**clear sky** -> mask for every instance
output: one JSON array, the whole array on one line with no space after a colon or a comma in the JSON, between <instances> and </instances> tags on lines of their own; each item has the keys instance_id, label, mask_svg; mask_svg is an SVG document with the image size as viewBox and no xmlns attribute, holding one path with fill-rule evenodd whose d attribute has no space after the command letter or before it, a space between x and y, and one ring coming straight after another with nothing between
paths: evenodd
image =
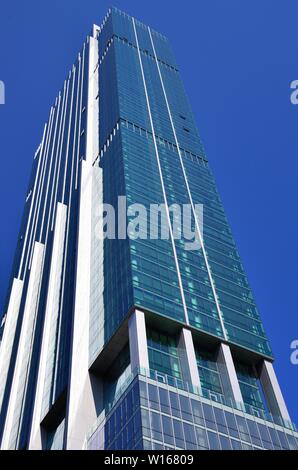
<instances>
[{"instance_id":1,"label":"clear sky","mask_svg":"<svg viewBox=\"0 0 298 470\"><path fill-rule=\"evenodd\" d=\"M298 337L298 217L297 213L298 173L298 107L290 103L290 82L298 78L298 0L190 0L179 1L165 0L114 0L113 4L168 36L172 44L197 121L201 136L223 200L229 220L276 358L276 370L293 419L298 424L298 366L290 363L290 342ZM73 61L93 23L100 23L111 3L104 0L13 0L0 3L0 78L6 85L6 105L0 105L0 155L1 159L0 184L0 305L3 305L17 237L33 155L40 141L44 123L47 119L49 110Z\"/></svg>"}]
</instances>

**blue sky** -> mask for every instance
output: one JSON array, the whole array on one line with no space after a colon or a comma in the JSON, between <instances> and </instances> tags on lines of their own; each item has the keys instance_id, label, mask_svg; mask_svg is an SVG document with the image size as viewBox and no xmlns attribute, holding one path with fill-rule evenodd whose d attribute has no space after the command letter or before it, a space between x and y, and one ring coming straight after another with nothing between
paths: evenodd
<instances>
[{"instance_id":1,"label":"blue sky","mask_svg":"<svg viewBox=\"0 0 298 470\"><path fill-rule=\"evenodd\" d=\"M290 342L298 337L298 248L297 182L298 164L298 107L290 103L290 82L298 78L297 1L247 0L185 0L181 2L153 0L147 2L132 0L114 0L113 4L133 15L169 37L173 47L196 118L200 133L224 203L229 220L276 358L276 370L293 419L298 424L297 394L298 382L298 367L290 363ZM6 104L0 107L0 151L1 161L0 184L0 305L3 306L34 151L38 145L50 107L73 61L93 23L100 23L111 2L95 0L26 0L14 0L1 3L0 20L0 79L6 84Z\"/></svg>"}]
</instances>

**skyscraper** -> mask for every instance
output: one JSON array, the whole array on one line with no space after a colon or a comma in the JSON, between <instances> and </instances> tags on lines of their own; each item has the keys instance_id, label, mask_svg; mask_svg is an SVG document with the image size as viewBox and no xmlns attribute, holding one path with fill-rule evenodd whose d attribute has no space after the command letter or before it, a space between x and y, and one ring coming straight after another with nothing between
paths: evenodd
<instances>
[{"instance_id":1,"label":"skyscraper","mask_svg":"<svg viewBox=\"0 0 298 470\"><path fill-rule=\"evenodd\" d=\"M298 447L298 436L291 421L272 365L273 356L221 203L168 40L162 35L113 7L100 26L94 26L53 105L34 159L7 300L1 326L0 365L0 416L1 448L7 449L293 449ZM126 236L133 215L126 209L141 205L150 213L152 204L165 207L154 220L159 233L166 225L169 237ZM201 249L187 249L188 237L184 232L178 236L174 229L173 205L190 208L192 230L196 235ZM116 209L115 237L102 236L106 221L102 216L103 204ZM196 211L196 205L203 205L203 225Z\"/></svg>"}]
</instances>

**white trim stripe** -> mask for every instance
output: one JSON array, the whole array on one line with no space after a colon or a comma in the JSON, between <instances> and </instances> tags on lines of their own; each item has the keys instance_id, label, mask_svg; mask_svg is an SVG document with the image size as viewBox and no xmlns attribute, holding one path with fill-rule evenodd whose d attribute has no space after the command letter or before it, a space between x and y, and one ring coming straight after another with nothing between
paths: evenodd
<instances>
[{"instance_id":1,"label":"white trim stripe","mask_svg":"<svg viewBox=\"0 0 298 470\"><path fill-rule=\"evenodd\" d=\"M27 240L29 229L31 225L31 219L33 208L35 204L35 198L37 186L39 178L39 171L41 166L41 162L43 159L43 150L44 144L47 128L47 124L45 124L41 143L38 149L40 150L40 151L35 178L34 185L29 214L27 222L26 231L24 242L21 259L19 267L18 277L19 279L23 279L24 274L26 271L26 267L24 270L22 275L22 273L23 261L27 244ZM36 158L38 151L37 151L34 158ZM29 245L27 249L29 251ZM31 230L32 232L32 227Z\"/></svg>"},{"instance_id":2,"label":"white trim stripe","mask_svg":"<svg viewBox=\"0 0 298 470\"><path fill-rule=\"evenodd\" d=\"M158 166L163 195L166 209L167 217L171 239L173 251L176 267L178 279L182 301L185 317L186 323L189 324L189 320L188 315L184 293L180 270L179 265L173 234L170 217L169 210L165 188L163 178L158 149L155 135L155 131L152 117L149 99L145 77L141 55L135 23L135 19L132 18L133 25L137 47L138 54L141 71L143 82L147 105L151 128L155 150L156 157Z\"/></svg>"},{"instance_id":3,"label":"white trim stripe","mask_svg":"<svg viewBox=\"0 0 298 470\"><path fill-rule=\"evenodd\" d=\"M73 69L72 76L72 83L71 102L69 116L68 134L67 137L67 146L66 150L65 163L64 173L63 186L62 197L61 199L62 203L65 203L65 192L66 178L69 158L68 157L69 151L69 147L71 128L72 121L73 101L74 96L75 76L75 69Z\"/></svg>"},{"instance_id":4,"label":"white trim stripe","mask_svg":"<svg viewBox=\"0 0 298 470\"><path fill-rule=\"evenodd\" d=\"M225 340L227 340L227 336L219 303L212 275L208 261L208 259L204 245L203 238L197 218L192 197L185 170L177 136L169 104L167 97L163 80L158 61L154 44L152 37L150 28L148 26L148 30L153 50L158 71L168 112L176 144L180 162L182 169L185 182L189 198L191 205L196 227L199 237L206 266L212 290L218 313Z\"/></svg>"},{"instance_id":5,"label":"white trim stripe","mask_svg":"<svg viewBox=\"0 0 298 470\"><path fill-rule=\"evenodd\" d=\"M75 189L79 188L78 187L78 174L80 155L80 142L81 132L82 102L83 90L84 80L84 76L85 56L85 50L86 48L84 43L81 61L81 86L80 95L79 116L79 122L77 138L77 159L76 170L75 185Z\"/></svg>"},{"instance_id":6,"label":"white trim stripe","mask_svg":"<svg viewBox=\"0 0 298 470\"><path fill-rule=\"evenodd\" d=\"M25 267L24 276L26 273L27 267L31 268L31 266L37 229L40 207L41 203L43 186L45 177L45 170L47 165L48 151L48 144L50 136L52 131L53 115L53 106L51 110L49 123L44 153L43 158L41 176L39 183L35 209L34 212L34 217L32 225L32 229L30 237L30 243L28 249L27 258Z\"/></svg>"}]
</instances>

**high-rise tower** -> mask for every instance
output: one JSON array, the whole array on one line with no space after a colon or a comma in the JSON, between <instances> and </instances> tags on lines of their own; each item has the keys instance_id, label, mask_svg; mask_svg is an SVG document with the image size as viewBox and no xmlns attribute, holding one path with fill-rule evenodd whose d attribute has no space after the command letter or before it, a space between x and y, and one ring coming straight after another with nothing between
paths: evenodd
<instances>
[{"instance_id":1,"label":"high-rise tower","mask_svg":"<svg viewBox=\"0 0 298 470\"><path fill-rule=\"evenodd\" d=\"M113 7L100 27L94 26L50 111L41 142L35 155L1 331L0 362L0 428L2 449L58 449L200 449L297 448L297 437L272 366L273 357L208 164L170 45L165 37ZM152 205L163 205L149 222L160 232L166 226L169 237L149 237L140 229L137 236L127 236L126 230L136 204L151 214ZM188 207L200 249L187 249L188 238L184 232L178 236L174 229L173 207ZM101 235L107 221L102 216L102 203L116 209L115 238ZM203 225L195 208L203 204Z\"/></svg>"}]
</instances>

